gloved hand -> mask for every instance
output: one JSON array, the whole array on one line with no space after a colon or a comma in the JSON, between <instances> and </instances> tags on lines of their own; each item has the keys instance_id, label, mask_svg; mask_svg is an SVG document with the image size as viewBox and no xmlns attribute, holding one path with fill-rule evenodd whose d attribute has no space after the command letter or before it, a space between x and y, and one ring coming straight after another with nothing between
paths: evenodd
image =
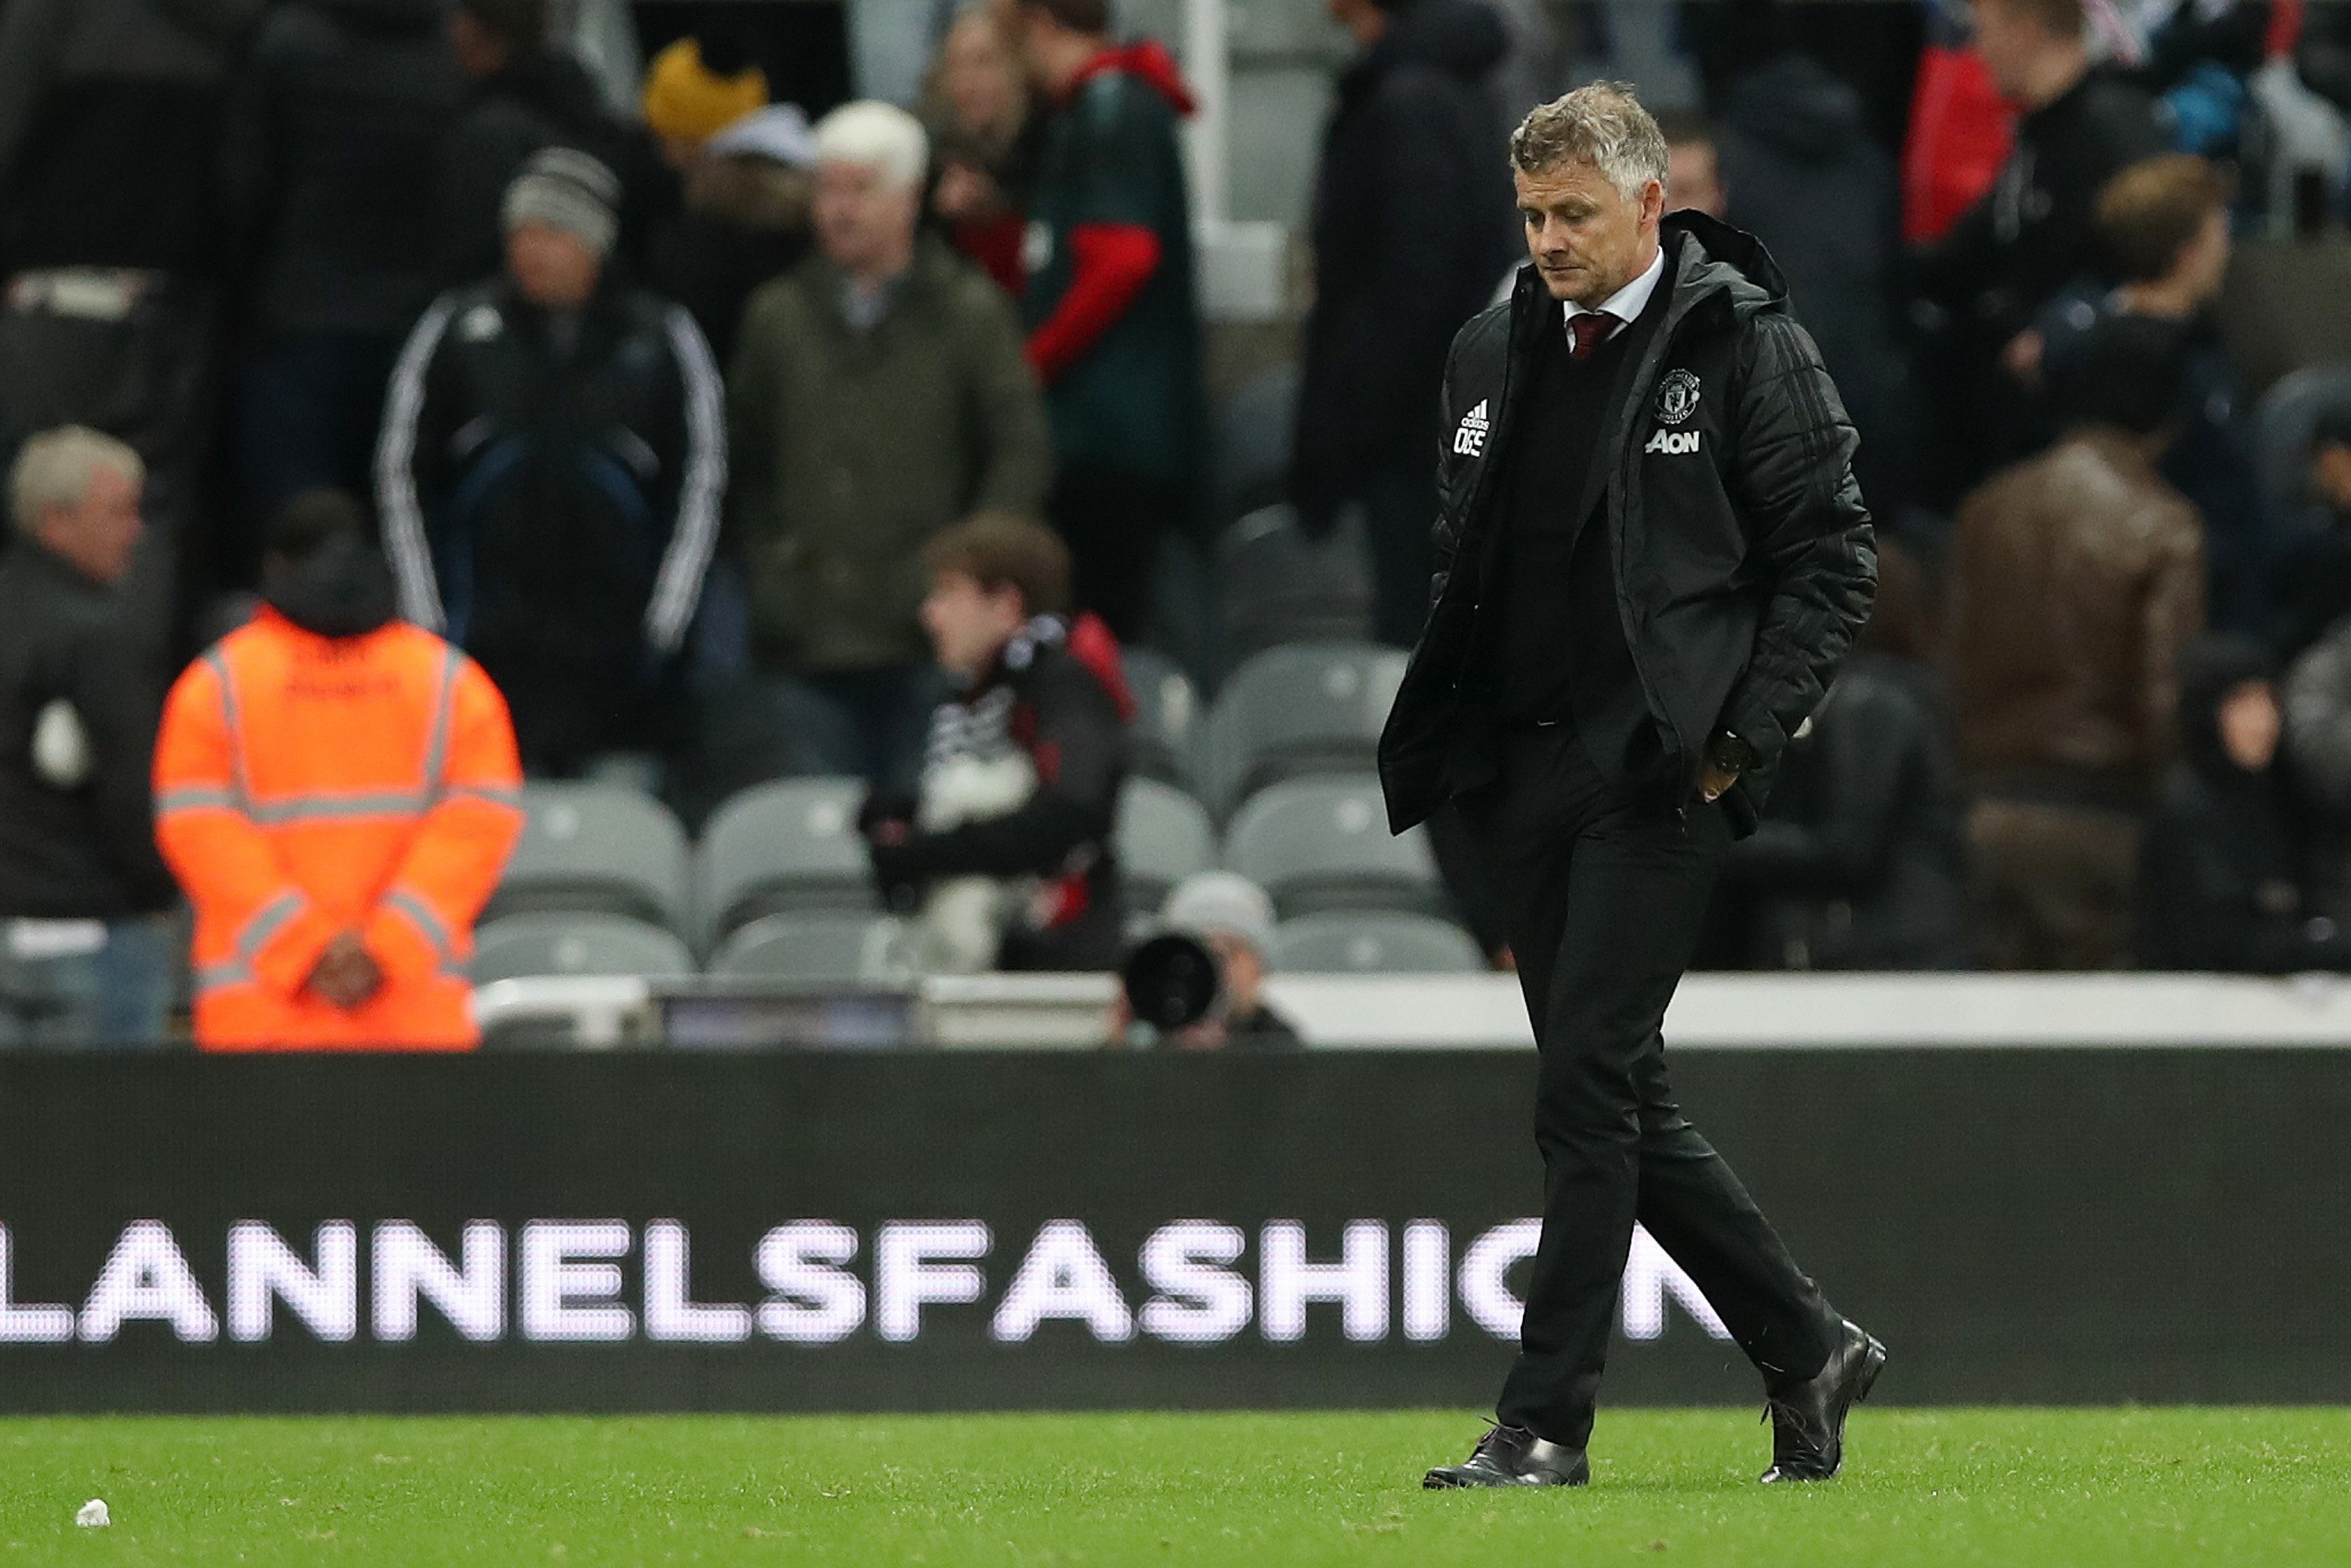
<instances>
[{"instance_id":1,"label":"gloved hand","mask_svg":"<svg viewBox=\"0 0 2351 1568\"><path fill-rule=\"evenodd\" d=\"M878 892L884 905L891 913L908 914L921 905L926 876L921 867L914 824L916 802L904 797L876 792L869 795L859 810L858 830L865 839Z\"/></svg>"}]
</instances>

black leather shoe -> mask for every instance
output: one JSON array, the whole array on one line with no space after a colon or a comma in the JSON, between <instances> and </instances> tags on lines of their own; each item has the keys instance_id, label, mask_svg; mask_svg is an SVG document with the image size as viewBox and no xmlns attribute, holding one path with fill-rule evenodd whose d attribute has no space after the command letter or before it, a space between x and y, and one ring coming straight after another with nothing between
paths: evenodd
<instances>
[{"instance_id":1,"label":"black leather shoe","mask_svg":"<svg viewBox=\"0 0 2351 1568\"><path fill-rule=\"evenodd\" d=\"M1585 1451L1541 1439L1523 1427L1496 1425L1480 1438L1469 1458L1460 1464L1433 1468L1425 1477L1424 1487L1428 1490L1514 1487L1583 1486L1590 1481L1589 1465Z\"/></svg>"},{"instance_id":2,"label":"black leather shoe","mask_svg":"<svg viewBox=\"0 0 2351 1568\"><path fill-rule=\"evenodd\" d=\"M1767 1415L1774 1428L1773 1464L1761 1478L1764 1483L1823 1480L1834 1478L1841 1470L1843 1433L1851 1406L1866 1398L1888 1356L1883 1344L1856 1325L1845 1320L1839 1343L1820 1373L1809 1380L1780 1389L1767 1396Z\"/></svg>"}]
</instances>

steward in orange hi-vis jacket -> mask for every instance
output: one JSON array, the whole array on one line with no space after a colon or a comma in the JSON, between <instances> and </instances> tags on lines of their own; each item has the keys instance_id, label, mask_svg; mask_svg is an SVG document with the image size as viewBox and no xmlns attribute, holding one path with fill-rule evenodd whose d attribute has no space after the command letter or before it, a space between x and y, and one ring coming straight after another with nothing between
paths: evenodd
<instances>
[{"instance_id":1,"label":"steward in orange hi-vis jacket","mask_svg":"<svg viewBox=\"0 0 2351 1568\"><path fill-rule=\"evenodd\" d=\"M474 919L495 886L521 827L518 759L505 700L477 665L436 635L392 619L391 578L345 497L316 492L296 499L275 525L264 565L265 609L190 665L170 694L155 752L155 796L160 847L194 906L195 1037L204 1050L465 1050L477 1043L465 969Z\"/></svg>"}]
</instances>

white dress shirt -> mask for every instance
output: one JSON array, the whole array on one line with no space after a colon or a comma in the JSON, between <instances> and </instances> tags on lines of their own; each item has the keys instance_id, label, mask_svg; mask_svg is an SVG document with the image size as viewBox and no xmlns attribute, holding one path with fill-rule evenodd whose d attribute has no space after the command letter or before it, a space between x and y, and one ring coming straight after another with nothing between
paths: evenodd
<instances>
[{"instance_id":1,"label":"white dress shirt","mask_svg":"<svg viewBox=\"0 0 2351 1568\"><path fill-rule=\"evenodd\" d=\"M1665 264L1661 246L1646 268L1633 280L1594 308L1588 308L1572 301L1563 301L1563 322L1581 315L1599 311L1614 316L1620 323L1628 324L1636 319L1649 301L1662 277Z\"/></svg>"}]
</instances>

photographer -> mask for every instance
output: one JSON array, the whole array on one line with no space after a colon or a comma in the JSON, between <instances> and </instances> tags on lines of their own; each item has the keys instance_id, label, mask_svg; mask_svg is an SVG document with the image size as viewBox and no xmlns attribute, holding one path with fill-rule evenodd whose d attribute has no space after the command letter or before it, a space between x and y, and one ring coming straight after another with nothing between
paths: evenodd
<instances>
[{"instance_id":1,"label":"photographer","mask_svg":"<svg viewBox=\"0 0 2351 1568\"><path fill-rule=\"evenodd\" d=\"M1266 1051L1301 1050L1304 1043L1295 1025L1267 1003L1262 991L1273 935L1275 915L1269 897L1255 883L1232 872L1210 871L1187 878L1171 893L1159 922L1164 933L1196 940L1214 959L1218 982L1214 1000L1199 1021L1159 1034L1156 1044L1173 1050ZM1134 1006L1123 994L1113 1009L1113 1040L1130 1040L1134 1027Z\"/></svg>"},{"instance_id":2,"label":"photographer","mask_svg":"<svg viewBox=\"0 0 2351 1568\"><path fill-rule=\"evenodd\" d=\"M920 611L941 666L963 689L935 713L919 801L872 798L862 816L877 883L892 909L920 913L927 969L1111 970L1123 952L1123 905L1110 840L1125 769L1126 727L1134 710L1109 631L1092 614L1067 618L1071 560L1065 545L1040 523L984 513L937 535L922 554L933 583Z\"/></svg>"}]
</instances>

